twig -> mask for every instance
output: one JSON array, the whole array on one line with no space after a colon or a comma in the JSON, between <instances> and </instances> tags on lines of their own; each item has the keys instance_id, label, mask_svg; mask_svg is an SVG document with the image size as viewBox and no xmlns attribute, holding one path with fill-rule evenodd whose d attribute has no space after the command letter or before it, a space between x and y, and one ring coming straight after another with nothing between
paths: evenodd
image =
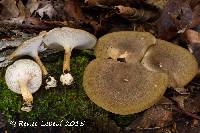
<instances>
[{"instance_id":1,"label":"twig","mask_svg":"<svg viewBox=\"0 0 200 133\"><path fill-rule=\"evenodd\" d=\"M20 23L14 22L7 20L0 21L0 27L6 27L6 30L10 30L23 29L27 29L42 30L46 30L51 29L57 27L61 27L65 26L70 27L78 27L76 26L72 23L66 21L60 22L62 21L48 21L36 19L31 18L27 20L26 19L25 23ZM0 31L1 33L1 28Z\"/></svg>"}]
</instances>

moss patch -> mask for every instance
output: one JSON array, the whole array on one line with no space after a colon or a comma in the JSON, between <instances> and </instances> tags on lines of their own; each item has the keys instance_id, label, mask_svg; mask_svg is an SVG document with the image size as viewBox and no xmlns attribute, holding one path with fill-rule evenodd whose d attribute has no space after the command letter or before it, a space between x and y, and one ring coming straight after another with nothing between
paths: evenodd
<instances>
[{"instance_id":1,"label":"moss patch","mask_svg":"<svg viewBox=\"0 0 200 133\"><path fill-rule=\"evenodd\" d=\"M69 86L62 86L60 82L58 82L58 86L56 89L45 90L44 85L41 86L40 90L33 94L34 98L33 109L30 113L22 112L20 109L22 105L22 99L21 95L16 94L10 91L7 87L4 79L5 69L0 71L0 98L1 96L0 105L0 112L4 114L5 119L8 123L8 126L13 127L8 122L13 121L17 122L20 121L25 121L30 123L35 122L41 123L48 122L52 121L58 123L62 121L64 122L69 121L84 121L87 126L88 120L105 120L109 119L108 116L108 112L95 105L93 102L91 102L85 93L82 86L82 79L84 70L87 65L94 57L91 52L85 51L74 51L72 55L71 64L71 73L74 77L74 81L73 85ZM59 81L60 75L62 72L63 57L63 53L57 53L59 54L54 54L48 57L48 59L42 59L50 74L55 77L57 81Z\"/></svg>"}]
</instances>

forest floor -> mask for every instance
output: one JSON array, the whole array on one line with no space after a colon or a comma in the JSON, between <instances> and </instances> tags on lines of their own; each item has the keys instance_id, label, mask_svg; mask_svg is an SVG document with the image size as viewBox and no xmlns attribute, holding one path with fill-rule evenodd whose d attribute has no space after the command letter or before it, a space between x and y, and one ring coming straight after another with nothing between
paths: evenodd
<instances>
[{"instance_id":1,"label":"forest floor","mask_svg":"<svg viewBox=\"0 0 200 133\"><path fill-rule=\"evenodd\" d=\"M16 133L27 132L47 132L51 133L58 132L75 132L132 133L136 132L143 133L200 133L200 79L198 74L186 87L180 89L168 88L163 97L156 105L140 113L129 115L118 115L106 111L92 102L86 95L82 85L84 68L95 58L93 50L73 50L70 64L71 66L71 73L74 77L74 83L70 86L63 86L60 82L55 89L46 90L44 83L37 92L33 94L34 102L32 111L28 113L21 111L22 101L22 97L8 89L4 77L6 68L1 60L4 57L10 54L17 46L9 42L15 42L36 36L43 31L48 31L57 27L70 27L85 30L93 34L98 38L108 33L116 31L134 31L149 32L158 38L174 43L193 52L199 64L200 60L199 43L200 45L200 1L198 0L112 0L108 1L104 0L13 0L0 0L0 95L0 132ZM41 59L50 74L51 73L57 80L62 72L63 56L64 52L57 52L48 51L40 54ZM50 125L54 123L62 125L60 126ZM71 126L75 123L78 126ZM26 59L31 57L22 57Z\"/></svg>"}]
</instances>

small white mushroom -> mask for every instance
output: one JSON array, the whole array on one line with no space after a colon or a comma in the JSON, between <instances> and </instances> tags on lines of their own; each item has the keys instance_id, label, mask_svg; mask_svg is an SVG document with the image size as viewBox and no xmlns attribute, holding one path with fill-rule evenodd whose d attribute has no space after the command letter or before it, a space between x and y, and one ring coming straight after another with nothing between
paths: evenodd
<instances>
[{"instance_id":1,"label":"small white mushroom","mask_svg":"<svg viewBox=\"0 0 200 133\"><path fill-rule=\"evenodd\" d=\"M93 48L96 43L96 37L88 32L87 32L83 30L66 27L62 27L64 28L56 28L48 32L44 37L43 41L49 48L54 49L63 50L64 48L64 56L63 71L63 75L61 75L60 79L64 86L65 84L68 85L72 84L73 78L69 72L70 72L70 58L73 48L80 49L89 49Z\"/></svg>"},{"instance_id":2,"label":"small white mushroom","mask_svg":"<svg viewBox=\"0 0 200 133\"><path fill-rule=\"evenodd\" d=\"M38 52L42 52L42 51L46 50L45 45L43 45L43 38L45 34L46 36L46 32L44 31L42 32L37 36L23 42L11 55L7 57L7 59L8 61L13 60L16 58L27 55L32 57L37 63L40 67L44 76L48 76L47 78L48 80L46 82L47 86L44 88L48 89L54 87L58 86L57 85L57 81L54 78L49 75L48 74L48 73L45 67L41 61L39 56L38 53Z\"/></svg>"},{"instance_id":3,"label":"small white mushroom","mask_svg":"<svg viewBox=\"0 0 200 133\"><path fill-rule=\"evenodd\" d=\"M8 58L8 60L14 60L12 59L17 58L21 56L27 55L33 57L37 63L38 63L42 70L43 75L47 75L48 73L45 67L41 61L38 55L38 51L42 49L40 49L41 45L42 47L43 37L46 33L47 32L41 32L39 36L34 37L28 40L23 42Z\"/></svg>"},{"instance_id":4,"label":"small white mushroom","mask_svg":"<svg viewBox=\"0 0 200 133\"><path fill-rule=\"evenodd\" d=\"M15 62L10 66L8 67L6 71L5 78L8 88L12 91L19 94L23 94L22 95L24 102L24 106L20 109L27 112L31 111L32 107L33 98L32 93L35 93L40 87L42 83L42 72L38 64L31 60L27 59L22 59Z\"/></svg>"}]
</instances>

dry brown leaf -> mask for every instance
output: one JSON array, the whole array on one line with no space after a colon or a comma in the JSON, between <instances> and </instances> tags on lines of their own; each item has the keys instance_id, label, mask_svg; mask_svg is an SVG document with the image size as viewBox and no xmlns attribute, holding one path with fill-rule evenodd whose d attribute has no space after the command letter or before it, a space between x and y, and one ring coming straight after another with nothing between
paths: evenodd
<instances>
[{"instance_id":1,"label":"dry brown leaf","mask_svg":"<svg viewBox=\"0 0 200 133\"><path fill-rule=\"evenodd\" d=\"M25 7L22 2L23 1L18 1L17 6L19 10L19 16L15 18L11 18L11 21L15 23L22 24L24 22L25 18Z\"/></svg>"},{"instance_id":2,"label":"dry brown leaf","mask_svg":"<svg viewBox=\"0 0 200 133\"><path fill-rule=\"evenodd\" d=\"M199 44L200 46L200 32L195 31L190 29L189 29L185 31L184 34L185 39L189 42L190 45L197 44Z\"/></svg>"},{"instance_id":3,"label":"dry brown leaf","mask_svg":"<svg viewBox=\"0 0 200 133\"><path fill-rule=\"evenodd\" d=\"M56 16L57 13L52 5L52 4L49 3L49 4L44 5L35 12L38 13L41 18L45 17L43 16L46 15L50 18L53 18L51 17Z\"/></svg>"},{"instance_id":4,"label":"dry brown leaf","mask_svg":"<svg viewBox=\"0 0 200 133\"><path fill-rule=\"evenodd\" d=\"M0 3L3 7L2 11L0 12L0 16L2 16L2 17L7 19L8 18L18 17L19 13L19 8L18 10L16 0L1 0Z\"/></svg>"},{"instance_id":5,"label":"dry brown leaf","mask_svg":"<svg viewBox=\"0 0 200 133\"><path fill-rule=\"evenodd\" d=\"M161 129L167 126L172 122L173 118L173 114L171 110L168 108L171 107L173 105L172 101L165 97L161 97L163 98L157 104L145 111L143 115L137 118L128 126L132 129L135 130L140 129L138 130L153 129Z\"/></svg>"},{"instance_id":6,"label":"dry brown leaf","mask_svg":"<svg viewBox=\"0 0 200 133\"><path fill-rule=\"evenodd\" d=\"M30 13L31 14L38 9L39 5L39 4L38 0L28 0L27 4L26 5L27 8L29 9Z\"/></svg>"},{"instance_id":7,"label":"dry brown leaf","mask_svg":"<svg viewBox=\"0 0 200 133\"><path fill-rule=\"evenodd\" d=\"M103 6L101 5L113 6L122 4L123 5L127 3L126 1L120 0L85 0L85 4L86 3L90 6Z\"/></svg>"},{"instance_id":8,"label":"dry brown leaf","mask_svg":"<svg viewBox=\"0 0 200 133\"><path fill-rule=\"evenodd\" d=\"M158 31L158 33L159 37L165 40L170 40L174 37L175 37L178 32L181 33L183 32L191 26L192 20L192 11L190 6L188 2L183 0L179 0L173 1L175 0L170 0L167 4L159 19L157 23Z\"/></svg>"},{"instance_id":9,"label":"dry brown leaf","mask_svg":"<svg viewBox=\"0 0 200 133\"><path fill-rule=\"evenodd\" d=\"M161 10L163 10L164 9L166 5L169 0L144 0L145 3L152 5L156 7Z\"/></svg>"},{"instance_id":10,"label":"dry brown leaf","mask_svg":"<svg viewBox=\"0 0 200 133\"><path fill-rule=\"evenodd\" d=\"M151 18L153 18L158 15L158 14L149 10L139 9L134 8L126 6L120 5L114 7L118 10L117 13L117 14L124 18L126 18L130 20L139 20L146 21L150 19Z\"/></svg>"},{"instance_id":11,"label":"dry brown leaf","mask_svg":"<svg viewBox=\"0 0 200 133\"><path fill-rule=\"evenodd\" d=\"M199 100L200 98L200 94L199 93L195 95L192 95L186 99L185 98L184 106L184 110L191 113L196 113L200 112L200 104Z\"/></svg>"},{"instance_id":12,"label":"dry brown leaf","mask_svg":"<svg viewBox=\"0 0 200 133\"><path fill-rule=\"evenodd\" d=\"M193 9L193 16L192 23L192 27L194 27L198 25L200 25L200 3L199 1L198 5L196 5Z\"/></svg>"},{"instance_id":13,"label":"dry brown leaf","mask_svg":"<svg viewBox=\"0 0 200 133\"><path fill-rule=\"evenodd\" d=\"M181 109L184 109L184 103L185 101L188 97L188 95L180 95L172 97L173 100L176 101Z\"/></svg>"},{"instance_id":14,"label":"dry brown leaf","mask_svg":"<svg viewBox=\"0 0 200 133\"><path fill-rule=\"evenodd\" d=\"M80 24L90 24L93 28L96 33L100 28L100 24L94 20L86 17L83 13L81 7L80 9L80 4L78 0L69 0L67 1L66 1L64 6L64 10L68 16L70 21L72 18L76 24L77 22L78 26Z\"/></svg>"},{"instance_id":15,"label":"dry brown leaf","mask_svg":"<svg viewBox=\"0 0 200 133\"><path fill-rule=\"evenodd\" d=\"M80 23L80 22L84 23L84 22L88 23L88 21L85 16L84 16L80 7L79 1L75 0L70 0L66 1L64 6L64 10L71 19L72 17L75 21Z\"/></svg>"},{"instance_id":16,"label":"dry brown leaf","mask_svg":"<svg viewBox=\"0 0 200 133\"><path fill-rule=\"evenodd\" d=\"M129 125L130 128L135 129L141 129L139 130L144 129L153 128L157 129L158 128L162 128L168 125L172 120L172 112L167 110L160 106L154 106L152 107L146 111L144 113L142 117L140 118L135 123L135 121Z\"/></svg>"}]
</instances>

